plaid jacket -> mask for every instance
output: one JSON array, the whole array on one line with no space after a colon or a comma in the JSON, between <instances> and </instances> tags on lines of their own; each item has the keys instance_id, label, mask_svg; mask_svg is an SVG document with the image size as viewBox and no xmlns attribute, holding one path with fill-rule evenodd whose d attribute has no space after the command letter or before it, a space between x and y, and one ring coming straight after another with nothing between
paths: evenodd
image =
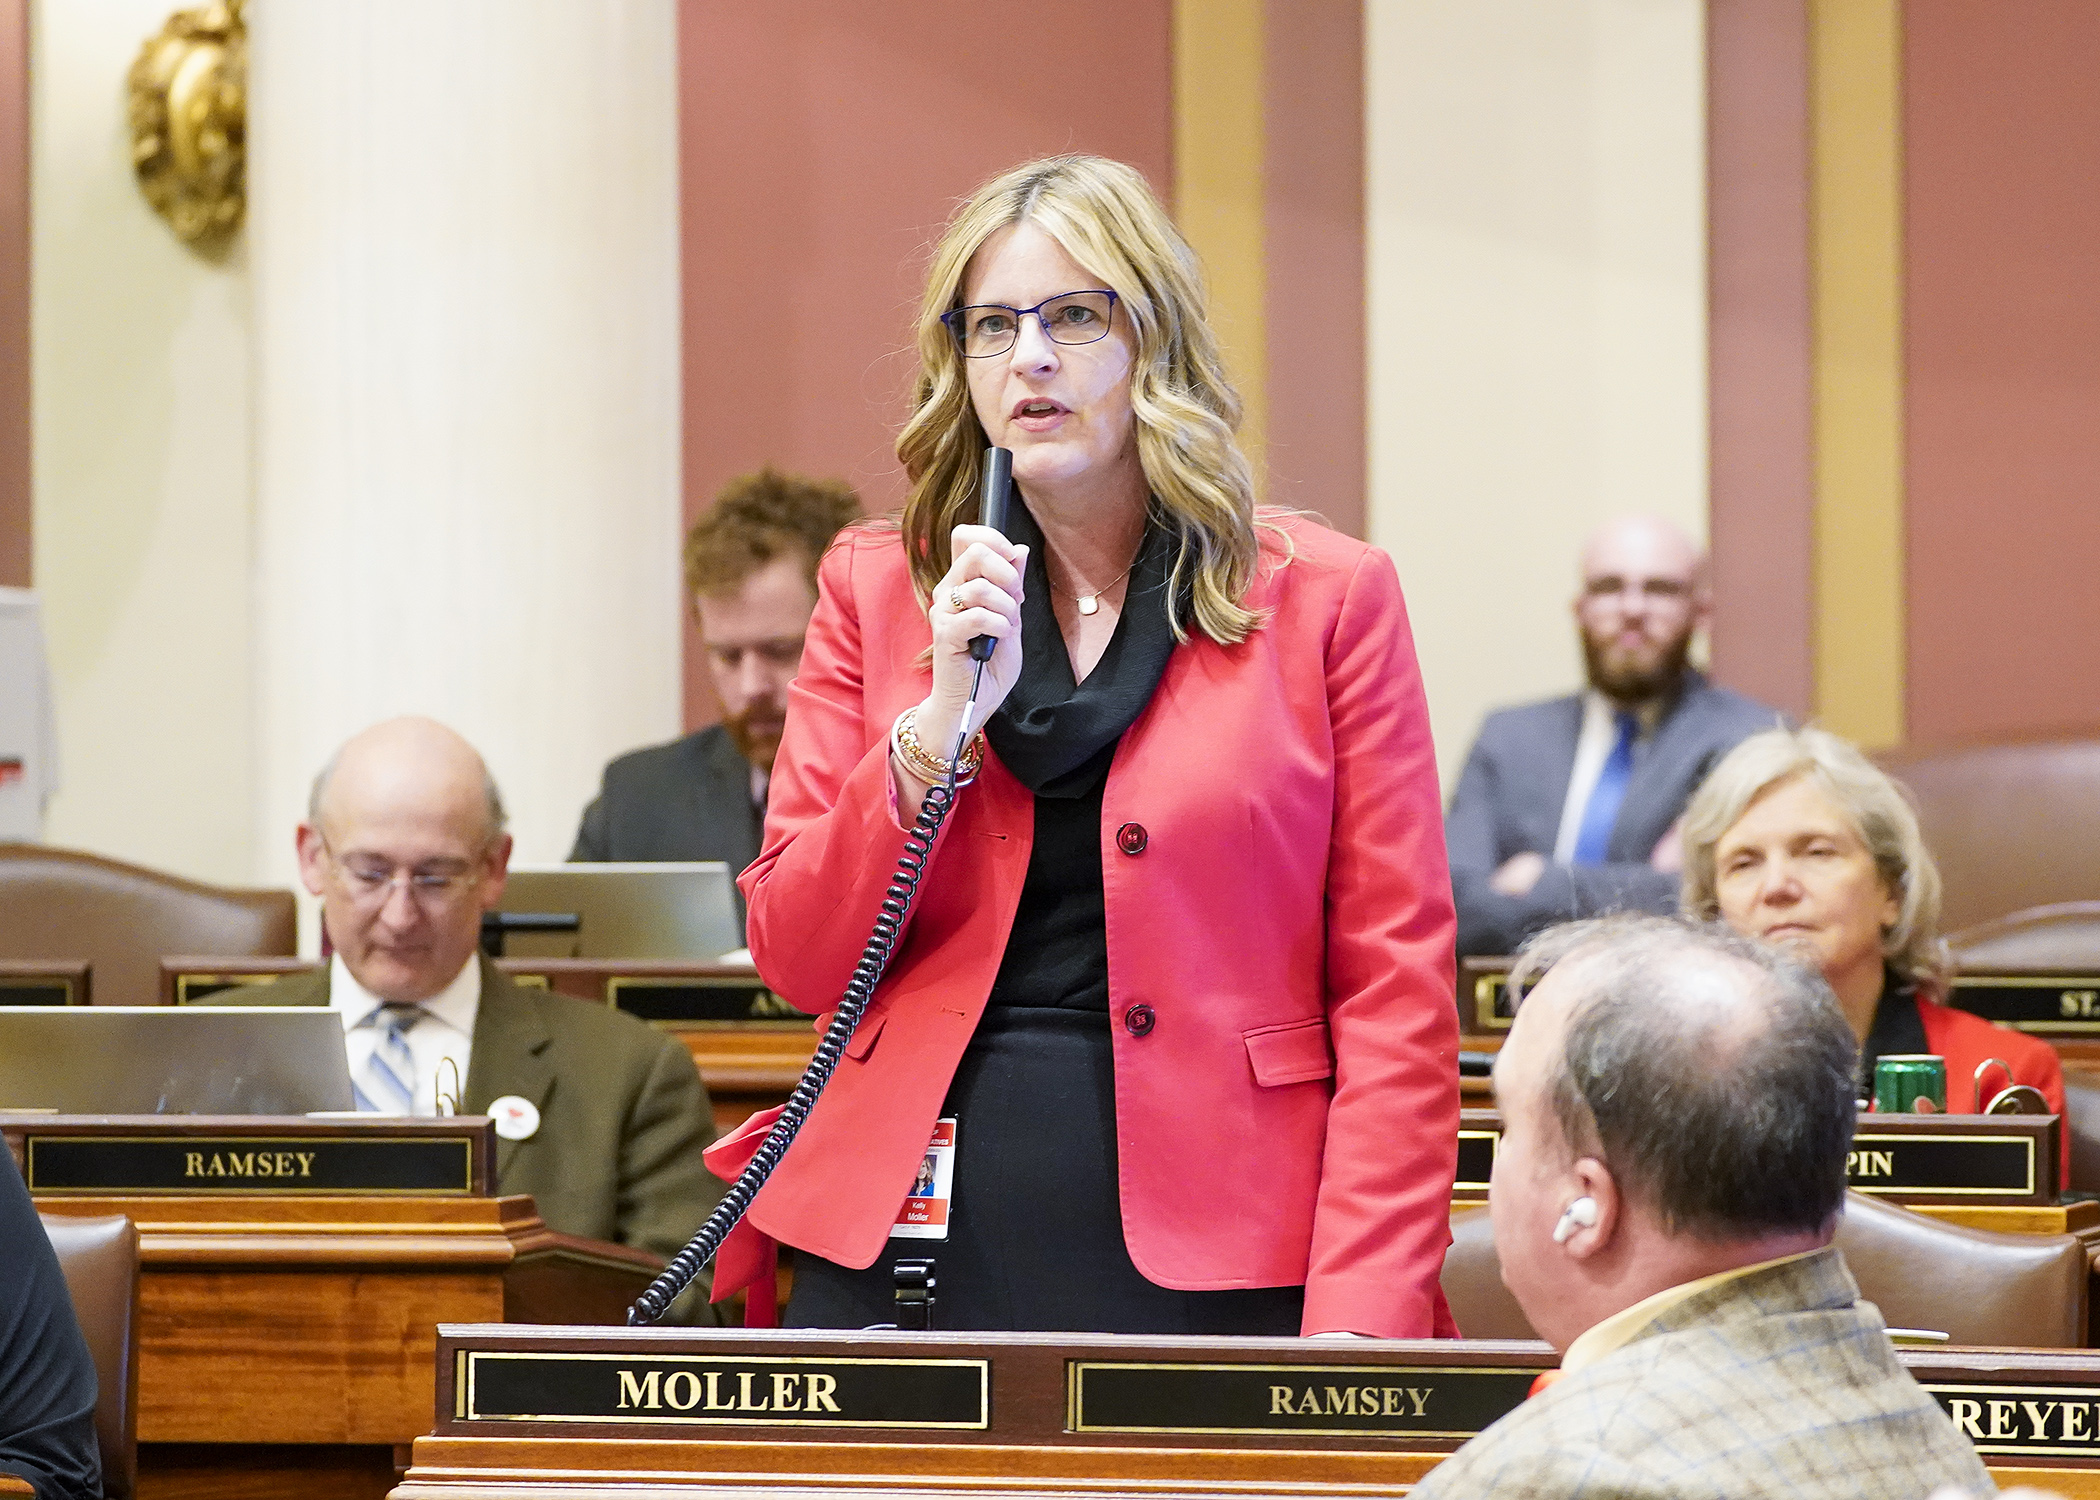
<instances>
[{"instance_id":1,"label":"plaid jacket","mask_svg":"<svg viewBox=\"0 0 2100 1500\"><path fill-rule=\"evenodd\" d=\"M1981 1461L1933 1400L1896 1362L1878 1311L1866 1302L1834 1247L1809 1258L1736 1279L1666 1310L1622 1348L1558 1381L1476 1437L1414 1487L1413 1497L1783 1497L1788 1500L1922 1500L1937 1486L1950 1483L1982 1496L1996 1493Z\"/></svg>"}]
</instances>

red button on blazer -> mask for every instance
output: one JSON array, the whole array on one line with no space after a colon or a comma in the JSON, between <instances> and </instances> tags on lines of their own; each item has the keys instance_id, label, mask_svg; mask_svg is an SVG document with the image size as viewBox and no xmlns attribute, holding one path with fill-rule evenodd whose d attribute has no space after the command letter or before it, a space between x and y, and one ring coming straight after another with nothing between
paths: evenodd
<instances>
[{"instance_id":1,"label":"red button on blazer","mask_svg":"<svg viewBox=\"0 0 2100 1500\"><path fill-rule=\"evenodd\" d=\"M1196 636L1175 651L1150 702L1121 740L1103 791L1103 847L1141 856L1103 859L1111 1014L1143 997L1160 1015L1154 1031L1113 1027L1121 1208L1132 1261L1154 1283L1186 1290L1306 1284L1305 1330L1419 1337L1451 1330L1437 1284L1446 1244L1458 1112L1452 906L1430 729L1396 573L1387 555L1303 519L1282 517L1264 535L1262 566L1245 602L1270 618L1237 647ZM758 1230L848 1266L868 1267L881 1251L992 985L1021 894L1034 829L1032 795L989 752L976 785L958 794L889 974L810 1120L750 1213ZM874 921L913 809L894 808L886 744L893 720L929 691L929 630L894 529L851 531L830 549L771 787L764 850L743 876L753 957L769 986L805 1011L835 1006Z\"/></svg>"}]
</instances>

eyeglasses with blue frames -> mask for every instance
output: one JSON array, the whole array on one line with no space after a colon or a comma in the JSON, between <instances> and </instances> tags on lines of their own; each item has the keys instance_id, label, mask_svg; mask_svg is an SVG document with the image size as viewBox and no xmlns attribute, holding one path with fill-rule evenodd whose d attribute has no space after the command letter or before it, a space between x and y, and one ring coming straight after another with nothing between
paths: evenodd
<instances>
[{"instance_id":1,"label":"eyeglasses with blue frames","mask_svg":"<svg viewBox=\"0 0 2100 1500\"><path fill-rule=\"evenodd\" d=\"M1015 346L1023 318L1035 315L1049 339L1063 345L1083 345L1100 340L1110 333L1117 293L1101 288L1063 294L1023 310L995 304L965 306L941 315L966 358L985 358L1005 355Z\"/></svg>"}]
</instances>

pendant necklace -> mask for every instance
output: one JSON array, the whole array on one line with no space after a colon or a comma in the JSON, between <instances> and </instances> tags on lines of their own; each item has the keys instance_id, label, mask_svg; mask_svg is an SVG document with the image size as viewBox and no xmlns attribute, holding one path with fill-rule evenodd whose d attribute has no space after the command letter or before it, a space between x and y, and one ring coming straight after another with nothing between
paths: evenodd
<instances>
[{"instance_id":1,"label":"pendant necklace","mask_svg":"<svg viewBox=\"0 0 2100 1500\"><path fill-rule=\"evenodd\" d=\"M1101 595L1112 589L1131 573L1137 557L1133 556L1131 563L1105 585L1090 592L1080 593L1061 588L1051 579L1050 586L1054 592L1074 600L1081 616L1092 616L1099 611ZM1047 565L1044 573L1048 577Z\"/></svg>"}]
</instances>

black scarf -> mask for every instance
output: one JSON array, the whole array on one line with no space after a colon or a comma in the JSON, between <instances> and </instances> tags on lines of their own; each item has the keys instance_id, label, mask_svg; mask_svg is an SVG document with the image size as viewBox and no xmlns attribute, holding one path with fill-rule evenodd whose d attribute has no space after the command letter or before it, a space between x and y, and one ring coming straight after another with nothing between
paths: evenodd
<instances>
[{"instance_id":1,"label":"black scarf","mask_svg":"<svg viewBox=\"0 0 2100 1500\"><path fill-rule=\"evenodd\" d=\"M1039 797L1078 798L1090 794L1106 775L1118 739L1150 701L1176 644L1167 609L1167 579L1174 546L1167 530L1149 523L1130 573L1122 614L1104 653L1084 683L1077 682L1054 611L1042 534L1024 502L1011 508L1008 536L1030 548L1022 610L1023 667L1012 691L984 729L1003 764Z\"/></svg>"}]
</instances>

